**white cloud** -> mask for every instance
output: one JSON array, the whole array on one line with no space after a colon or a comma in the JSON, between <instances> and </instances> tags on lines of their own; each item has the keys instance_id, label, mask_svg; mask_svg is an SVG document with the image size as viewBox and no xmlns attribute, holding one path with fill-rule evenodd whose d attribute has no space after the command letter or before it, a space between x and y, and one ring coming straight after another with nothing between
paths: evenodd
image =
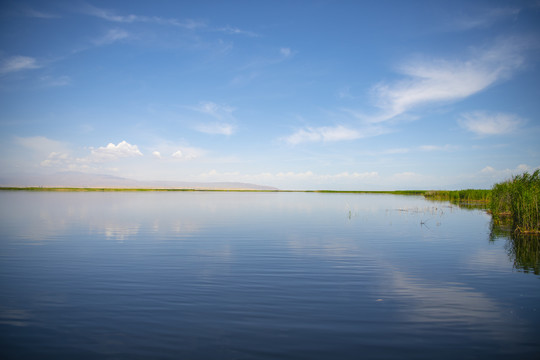
<instances>
[{"instance_id":1,"label":"white cloud","mask_svg":"<svg viewBox=\"0 0 540 360\"><path fill-rule=\"evenodd\" d=\"M458 146L446 144L447 145L423 145L418 148L422 151L430 152L433 151L449 151L456 150L459 148Z\"/></svg>"},{"instance_id":2,"label":"white cloud","mask_svg":"<svg viewBox=\"0 0 540 360\"><path fill-rule=\"evenodd\" d=\"M171 154L171 158L172 157L179 160L192 160L198 158L199 158L204 155L204 151L201 149L193 147L182 147L177 150Z\"/></svg>"},{"instance_id":3,"label":"white cloud","mask_svg":"<svg viewBox=\"0 0 540 360\"><path fill-rule=\"evenodd\" d=\"M294 145L305 142L333 142L338 141L353 140L382 134L384 131L383 129L374 127L361 129L354 129L346 127L342 125L330 127L306 127L297 131L291 135L283 138L284 141L292 145Z\"/></svg>"},{"instance_id":4,"label":"white cloud","mask_svg":"<svg viewBox=\"0 0 540 360\"><path fill-rule=\"evenodd\" d=\"M24 70L35 69L42 67L37 62L35 58L24 56L14 56L4 59L0 65L0 74L4 74L16 72Z\"/></svg>"},{"instance_id":5,"label":"white cloud","mask_svg":"<svg viewBox=\"0 0 540 360\"><path fill-rule=\"evenodd\" d=\"M333 127L320 127L316 128L308 127L299 130L295 133L285 138L285 141L290 144L295 145L304 142L332 141L349 140L354 140L363 136L356 130L347 128L341 125Z\"/></svg>"},{"instance_id":6,"label":"white cloud","mask_svg":"<svg viewBox=\"0 0 540 360\"><path fill-rule=\"evenodd\" d=\"M152 154L153 157L160 159L162 158L161 153L158 151L153 151Z\"/></svg>"},{"instance_id":7,"label":"white cloud","mask_svg":"<svg viewBox=\"0 0 540 360\"><path fill-rule=\"evenodd\" d=\"M89 159L91 161L109 161L116 160L120 158L130 157L137 156L143 156L143 155L138 148L137 145L132 145L126 142L127 141L123 141L115 145L111 143L104 147L100 147L96 149L91 149L91 153Z\"/></svg>"},{"instance_id":8,"label":"white cloud","mask_svg":"<svg viewBox=\"0 0 540 360\"><path fill-rule=\"evenodd\" d=\"M394 148L392 149L388 149L382 152L384 154L402 154L407 153L411 150L407 148Z\"/></svg>"},{"instance_id":9,"label":"white cloud","mask_svg":"<svg viewBox=\"0 0 540 360\"><path fill-rule=\"evenodd\" d=\"M504 113L492 113L481 111L464 113L458 121L460 126L469 131L481 136L509 134L515 131L524 121L516 115Z\"/></svg>"},{"instance_id":10,"label":"white cloud","mask_svg":"<svg viewBox=\"0 0 540 360\"><path fill-rule=\"evenodd\" d=\"M111 44L117 41L128 38L129 37L129 33L124 30L120 29L110 29L104 36L98 39L94 40L94 44L99 45L104 45Z\"/></svg>"},{"instance_id":11,"label":"white cloud","mask_svg":"<svg viewBox=\"0 0 540 360\"><path fill-rule=\"evenodd\" d=\"M123 15L118 15L111 11L86 4L80 11L88 15L97 17L111 22L122 23L133 23L137 22L144 23L152 23L162 25L167 25L180 27L188 29L193 29L207 26L204 23L189 19L182 21L172 18L164 18L155 16L133 15L135 14Z\"/></svg>"},{"instance_id":12,"label":"white cloud","mask_svg":"<svg viewBox=\"0 0 540 360\"><path fill-rule=\"evenodd\" d=\"M290 48L281 48L280 51L281 55L286 58L292 55L292 52Z\"/></svg>"},{"instance_id":13,"label":"white cloud","mask_svg":"<svg viewBox=\"0 0 540 360\"><path fill-rule=\"evenodd\" d=\"M485 49L476 49L467 60L449 60L415 61L405 64L400 68L401 72L407 78L391 83L380 83L371 88L376 100L376 105L383 110L383 114L372 119L376 122L389 120L414 108L422 105L439 102L454 101L468 97L484 90L498 81L509 76L523 64L524 60L521 54L521 45L513 39L497 42L493 47Z\"/></svg>"},{"instance_id":14,"label":"white cloud","mask_svg":"<svg viewBox=\"0 0 540 360\"><path fill-rule=\"evenodd\" d=\"M187 107L190 109L202 114L218 120L218 122L208 123L201 123L194 126L194 129L204 133L213 134L232 135L235 131L235 125L233 124L236 120L233 114L236 108L226 105L222 105L207 101L205 102L200 102L197 106Z\"/></svg>"},{"instance_id":15,"label":"white cloud","mask_svg":"<svg viewBox=\"0 0 540 360\"><path fill-rule=\"evenodd\" d=\"M496 170L494 168L490 166L487 166L480 171L483 173L492 173Z\"/></svg>"},{"instance_id":16,"label":"white cloud","mask_svg":"<svg viewBox=\"0 0 540 360\"><path fill-rule=\"evenodd\" d=\"M204 124L198 125L194 128L198 131L209 134L213 134L230 135L234 133L235 129L233 125L226 123L213 123L209 124Z\"/></svg>"},{"instance_id":17,"label":"white cloud","mask_svg":"<svg viewBox=\"0 0 540 360\"><path fill-rule=\"evenodd\" d=\"M221 105L208 101L204 102L200 102L198 106L190 107L190 109L194 110L201 113L211 116L220 120L231 117L235 108L225 105Z\"/></svg>"},{"instance_id":18,"label":"white cloud","mask_svg":"<svg viewBox=\"0 0 540 360\"><path fill-rule=\"evenodd\" d=\"M530 172L540 168L540 166L533 167L526 164L520 164L512 169L508 168L502 169L498 169L491 166L486 166L479 172L475 176L486 183L487 187L491 187L493 184L511 179L514 175L519 175L525 172Z\"/></svg>"},{"instance_id":19,"label":"white cloud","mask_svg":"<svg viewBox=\"0 0 540 360\"><path fill-rule=\"evenodd\" d=\"M363 128L356 126L316 127L306 127L285 138L286 142L293 145L305 142L351 140L379 135L390 131L390 129L382 127L381 123L396 120L398 116L412 120L418 117L410 114L411 110L427 105L461 100L484 90L500 81L509 77L522 66L524 62L523 51L527 44L523 41L508 38L497 41L492 47L472 49L468 58L459 60L447 60L443 59L411 61L400 66L400 71L404 77L398 81L377 83L371 90L377 107L381 109L380 113L373 116L367 116L350 109L342 110L364 124ZM510 129L515 123L505 120L506 129ZM486 127L475 130L485 132L490 130ZM434 150L435 148L425 148L421 150ZM379 124L378 128L373 126Z\"/></svg>"},{"instance_id":20,"label":"white cloud","mask_svg":"<svg viewBox=\"0 0 540 360\"><path fill-rule=\"evenodd\" d=\"M217 30L217 31L232 35L242 35L250 37L256 37L260 36L256 33L251 31L245 30L240 29L236 27L227 26L225 27L215 29Z\"/></svg>"},{"instance_id":21,"label":"white cloud","mask_svg":"<svg viewBox=\"0 0 540 360\"><path fill-rule=\"evenodd\" d=\"M53 152L51 152L47 158L40 163L40 165L45 167L58 166L62 166L70 162L71 159L67 153Z\"/></svg>"}]
</instances>

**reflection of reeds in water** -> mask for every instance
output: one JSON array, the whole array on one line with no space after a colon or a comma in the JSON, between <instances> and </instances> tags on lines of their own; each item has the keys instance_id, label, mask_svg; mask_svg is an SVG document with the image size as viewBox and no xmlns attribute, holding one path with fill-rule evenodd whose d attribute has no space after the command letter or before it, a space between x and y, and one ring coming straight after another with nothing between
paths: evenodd
<instances>
[{"instance_id":1,"label":"reflection of reeds in water","mask_svg":"<svg viewBox=\"0 0 540 360\"><path fill-rule=\"evenodd\" d=\"M514 268L517 270L525 272L532 272L537 275L540 275L540 235L536 234L525 234L512 231L512 227L509 221L498 222L492 221L490 237L490 241L495 241L499 239L505 239L506 241L505 248L509 257L512 259Z\"/></svg>"}]
</instances>

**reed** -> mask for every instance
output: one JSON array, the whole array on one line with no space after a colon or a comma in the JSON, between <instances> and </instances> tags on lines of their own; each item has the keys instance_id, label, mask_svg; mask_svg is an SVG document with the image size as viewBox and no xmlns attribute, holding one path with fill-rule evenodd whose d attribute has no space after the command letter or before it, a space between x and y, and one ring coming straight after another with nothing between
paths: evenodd
<instances>
[{"instance_id":1,"label":"reed","mask_svg":"<svg viewBox=\"0 0 540 360\"><path fill-rule=\"evenodd\" d=\"M490 210L495 221L499 221L503 218L508 216L512 218L513 228L515 232L525 233L540 232L540 214L539 210L540 194L540 170L536 170L533 174L526 172L520 175L515 176L510 180L500 183L494 185L492 191L492 198L490 204Z\"/></svg>"},{"instance_id":2,"label":"reed","mask_svg":"<svg viewBox=\"0 0 540 360\"><path fill-rule=\"evenodd\" d=\"M423 194L426 198L431 200L448 201L459 204L466 203L489 203L491 196L491 190L483 189L465 189L465 190L443 191L445 190L432 191L428 191Z\"/></svg>"}]
</instances>

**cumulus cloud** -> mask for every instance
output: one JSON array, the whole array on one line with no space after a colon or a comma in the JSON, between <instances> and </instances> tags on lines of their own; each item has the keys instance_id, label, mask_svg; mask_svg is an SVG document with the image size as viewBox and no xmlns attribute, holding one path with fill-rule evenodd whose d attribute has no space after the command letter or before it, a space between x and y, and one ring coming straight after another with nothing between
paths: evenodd
<instances>
[{"instance_id":1,"label":"cumulus cloud","mask_svg":"<svg viewBox=\"0 0 540 360\"><path fill-rule=\"evenodd\" d=\"M383 115L373 118L374 122L386 121L417 107L426 104L459 100L475 94L487 88L502 79L509 77L523 64L524 60L519 42L511 40L498 41L492 48L478 49L474 50L469 58L464 60L443 60L445 59L412 61L401 66L399 71L406 77L394 82L378 84L371 89L377 106L383 110Z\"/></svg>"},{"instance_id":2,"label":"cumulus cloud","mask_svg":"<svg viewBox=\"0 0 540 360\"><path fill-rule=\"evenodd\" d=\"M509 134L515 131L524 121L519 117L517 115L504 113L493 113L481 111L464 113L458 121L458 122L461 127L480 136L497 135Z\"/></svg>"},{"instance_id":3,"label":"cumulus cloud","mask_svg":"<svg viewBox=\"0 0 540 360\"><path fill-rule=\"evenodd\" d=\"M143 155L138 148L137 145L132 145L126 142L127 141L123 141L115 145L111 143L104 147L100 147L96 149L91 149L89 160L94 161L109 161L116 160L120 158L132 157L137 156L143 156Z\"/></svg>"},{"instance_id":4,"label":"cumulus cloud","mask_svg":"<svg viewBox=\"0 0 540 360\"><path fill-rule=\"evenodd\" d=\"M160 159L162 158L161 153L158 151L153 151L152 154L153 157Z\"/></svg>"},{"instance_id":5,"label":"cumulus cloud","mask_svg":"<svg viewBox=\"0 0 540 360\"><path fill-rule=\"evenodd\" d=\"M0 74L4 74L16 72L24 70L35 69L42 67L38 63L36 59L31 57L25 56L13 56L3 60L0 65Z\"/></svg>"}]
</instances>

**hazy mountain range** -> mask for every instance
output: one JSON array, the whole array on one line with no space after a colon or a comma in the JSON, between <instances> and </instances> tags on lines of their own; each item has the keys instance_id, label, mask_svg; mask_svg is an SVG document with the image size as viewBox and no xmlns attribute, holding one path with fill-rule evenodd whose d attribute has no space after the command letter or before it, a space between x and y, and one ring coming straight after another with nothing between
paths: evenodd
<instances>
[{"instance_id":1,"label":"hazy mountain range","mask_svg":"<svg viewBox=\"0 0 540 360\"><path fill-rule=\"evenodd\" d=\"M277 190L277 188L248 183L230 182L194 182L172 181L141 181L108 175L100 174L89 174L78 172L61 172L57 173L44 175L23 175L5 176L0 179L0 186L31 187L66 187L89 188L105 187L106 188L178 188L218 190Z\"/></svg>"}]
</instances>

